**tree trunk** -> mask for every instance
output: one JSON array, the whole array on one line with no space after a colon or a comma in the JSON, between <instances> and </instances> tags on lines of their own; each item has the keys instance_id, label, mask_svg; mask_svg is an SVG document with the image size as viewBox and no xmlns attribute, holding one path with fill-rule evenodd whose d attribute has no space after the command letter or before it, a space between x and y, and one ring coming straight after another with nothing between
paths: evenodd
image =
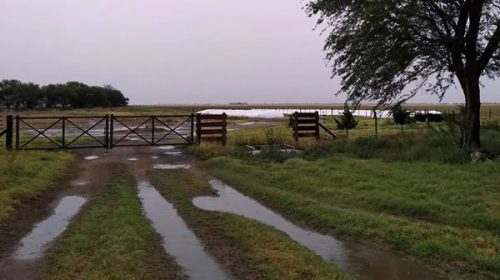
<instances>
[{"instance_id":1,"label":"tree trunk","mask_svg":"<svg viewBox=\"0 0 500 280\"><path fill-rule=\"evenodd\" d=\"M481 105L480 100L480 90L479 77L476 78L474 75L470 75L462 85L465 97L465 110L463 118L462 129L462 137L461 135L462 148L469 149L480 149L480 109Z\"/></svg>"}]
</instances>

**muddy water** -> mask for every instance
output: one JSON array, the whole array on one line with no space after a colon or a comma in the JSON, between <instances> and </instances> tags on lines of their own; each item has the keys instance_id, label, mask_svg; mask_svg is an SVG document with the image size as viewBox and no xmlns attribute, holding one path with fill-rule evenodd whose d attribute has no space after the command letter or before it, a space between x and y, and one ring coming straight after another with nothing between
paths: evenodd
<instances>
[{"instance_id":1,"label":"muddy water","mask_svg":"<svg viewBox=\"0 0 500 280\"><path fill-rule=\"evenodd\" d=\"M175 257L178 264L185 269L186 274L193 280L218 279L230 279L224 271L203 249L203 247L192 231L190 231L171 203L164 199L161 195L150 183L143 181L138 185L139 194L146 216L152 223L154 228L163 238L165 251L169 254Z\"/></svg>"},{"instance_id":2,"label":"muddy water","mask_svg":"<svg viewBox=\"0 0 500 280\"><path fill-rule=\"evenodd\" d=\"M210 184L218 191L219 197L201 197L193 199L194 205L204 210L226 212L243 216L274 227L290 236L294 240L314 252L325 260L334 263L342 270L355 279L373 279L377 280L400 279L414 280L429 279L442 279L440 275L420 265L405 260L402 256L380 250L357 243L340 241L331 236L300 228L252 199L243 195L232 188L217 180L211 180Z\"/></svg>"},{"instance_id":3,"label":"muddy water","mask_svg":"<svg viewBox=\"0 0 500 280\"><path fill-rule=\"evenodd\" d=\"M92 155L84 157L85 160L95 160L101 158L99 156Z\"/></svg>"},{"instance_id":4,"label":"muddy water","mask_svg":"<svg viewBox=\"0 0 500 280\"><path fill-rule=\"evenodd\" d=\"M191 165L184 165L166 164L156 164L152 167L155 169L169 170L182 169L187 169L191 168Z\"/></svg>"},{"instance_id":5,"label":"muddy water","mask_svg":"<svg viewBox=\"0 0 500 280\"><path fill-rule=\"evenodd\" d=\"M76 215L87 200L85 198L77 196L67 196L62 199L54 210L54 214L49 217L45 220L35 225L34 229L25 237L20 242L20 246L14 254L13 258L19 260L33 260L42 257L44 251L47 245L54 240L65 230L73 216Z\"/></svg>"}]
</instances>

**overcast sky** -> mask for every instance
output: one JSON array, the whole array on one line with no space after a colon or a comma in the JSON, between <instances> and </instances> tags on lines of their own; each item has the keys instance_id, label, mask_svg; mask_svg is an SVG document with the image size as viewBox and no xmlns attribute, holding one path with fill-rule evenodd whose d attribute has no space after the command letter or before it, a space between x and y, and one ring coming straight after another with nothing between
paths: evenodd
<instances>
[{"instance_id":1,"label":"overcast sky","mask_svg":"<svg viewBox=\"0 0 500 280\"><path fill-rule=\"evenodd\" d=\"M340 82L330 79L330 71L325 64L322 48L324 38L314 29L314 20L307 17L302 8L305 2L297 0L57 0L0 0L0 79L18 79L42 84L78 81L94 85L110 84L123 91L133 104L225 103L232 102L271 103L295 103L344 102L344 96L334 97ZM500 101L500 93L494 92L500 83L488 82L483 95L483 102ZM445 102L463 102L462 94L456 90L451 90ZM437 102L436 97L420 96L412 102Z\"/></svg>"}]
</instances>

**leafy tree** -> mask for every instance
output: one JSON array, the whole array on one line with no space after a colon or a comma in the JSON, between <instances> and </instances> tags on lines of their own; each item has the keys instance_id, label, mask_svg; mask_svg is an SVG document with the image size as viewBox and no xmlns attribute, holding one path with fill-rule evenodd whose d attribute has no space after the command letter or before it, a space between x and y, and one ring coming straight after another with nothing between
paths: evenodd
<instances>
[{"instance_id":1,"label":"leafy tree","mask_svg":"<svg viewBox=\"0 0 500 280\"><path fill-rule=\"evenodd\" d=\"M345 106L344 111L340 114L338 118L334 117L334 121L335 121L337 125L337 129L342 130L346 130L347 135L349 135L349 130L356 128L359 123L359 122L354 116L347 106Z\"/></svg>"},{"instance_id":2,"label":"leafy tree","mask_svg":"<svg viewBox=\"0 0 500 280\"><path fill-rule=\"evenodd\" d=\"M391 107L391 114L393 119L395 123L399 124L401 126L401 130L403 133L404 129L404 125L414 122L414 120L411 116L411 112L408 110L404 108L399 103Z\"/></svg>"},{"instance_id":3,"label":"leafy tree","mask_svg":"<svg viewBox=\"0 0 500 280\"><path fill-rule=\"evenodd\" d=\"M382 104L406 100L423 90L435 94L442 98L448 89L458 81L465 97L466 110L463 123L462 144L464 148L478 148L480 143L480 78L497 78L500 73L500 4L497 0L311 0L307 5L307 10L310 16L319 15L318 24L327 24L326 30L330 33L326 41L327 58L333 62L333 74L342 77L341 91L346 92L349 100L358 102L365 101L375 101Z\"/></svg>"},{"instance_id":4,"label":"leafy tree","mask_svg":"<svg viewBox=\"0 0 500 280\"><path fill-rule=\"evenodd\" d=\"M0 82L0 107L20 109L49 108L81 108L108 107L127 106L129 99L124 96L122 92L108 85L103 87L91 86L78 82L69 82L65 84L52 84L41 87L33 83L26 83L16 80L4 80Z\"/></svg>"},{"instance_id":5,"label":"leafy tree","mask_svg":"<svg viewBox=\"0 0 500 280\"><path fill-rule=\"evenodd\" d=\"M0 105L8 109L10 109L14 107L18 107L20 102L19 100L20 98L19 94L17 94L21 92L21 87L22 83L20 81L16 80L4 80L0 82Z\"/></svg>"}]
</instances>

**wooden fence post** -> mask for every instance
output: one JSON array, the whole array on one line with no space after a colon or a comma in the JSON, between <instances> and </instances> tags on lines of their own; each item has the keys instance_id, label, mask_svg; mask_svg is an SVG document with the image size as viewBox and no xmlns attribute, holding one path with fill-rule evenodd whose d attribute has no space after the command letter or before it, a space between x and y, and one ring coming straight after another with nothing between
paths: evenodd
<instances>
[{"instance_id":1,"label":"wooden fence post","mask_svg":"<svg viewBox=\"0 0 500 280\"><path fill-rule=\"evenodd\" d=\"M110 114L109 117L109 142L109 148L110 150L113 149L114 141L114 114Z\"/></svg>"},{"instance_id":2,"label":"wooden fence post","mask_svg":"<svg viewBox=\"0 0 500 280\"><path fill-rule=\"evenodd\" d=\"M15 131L16 137L16 150L20 150L20 121L21 117L18 115L16 115L15 120L16 124L15 125L16 133Z\"/></svg>"},{"instance_id":3,"label":"wooden fence post","mask_svg":"<svg viewBox=\"0 0 500 280\"><path fill-rule=\"evenodd\" d=\"M194 134L195 134L194 131L195 115L194 113L191 113L191 128L190 139L190 143L193 144L195 143Z\"/></svg>"},{"instance_id":4,"label":"wooden fence post","mask_svg":"<svg viewBox=\"0 0 500 280\"><path fill-rule=\"evenodd\" d=\"M318 141L320 138L319 121L319 114L317 110L315 113L315 130L316 128L315 135L315 136Z\"/></svg>"},{"instance_id":5,"label":"wooden fence post","mask_svg":"<svg viewBox=\"0 0 500 280\"><path fill-rule=\"evenodd\" d=\"M222 123L223 125L222 144L225 148L227 141L227 114L225 113L223 113L223 119Z\"/></svg>"},{"instance_id":6,"label":"wooden fence post","mask_svg":"<svg viewBox=\"0 0 500 280\"><path fill-rule=\"evenodd\" d=\"M201 143L201 114L197 113L199 114L196 114L196 142L199 146Z\"/></svg>"},{"instance_id":7,"label":"wooden fence post","mask_svg":"<svg viewBox=\"0 0 500 280\"><path fill-rule=\"evenodd\" d=\"M8 150L12 150L13 142L13 128L14 130L13 123L13 116L11 115L7 115L6 120L6 149Z\"/></svg>"},{"instance_id":8,"label":"wooden fence post","mask_svg":"<svg viewBox=\"0 0 500 280\"><path fill-rule=\"evenodd\" d=\"M373 110L375 123L375 136L378 137L378 118L376 110Z\"/></svg>"},{"instance_id":9,"label":"wooden fence post","mask_svg":"<svg viewBox=\"0 0 500 280\"><path fill-rule=\"evenodd\" d=\"M297 143L299 139L298 130L298 112L295 112L293 115L293 126L294 138Z\"/></svg>"}]
</instances>

